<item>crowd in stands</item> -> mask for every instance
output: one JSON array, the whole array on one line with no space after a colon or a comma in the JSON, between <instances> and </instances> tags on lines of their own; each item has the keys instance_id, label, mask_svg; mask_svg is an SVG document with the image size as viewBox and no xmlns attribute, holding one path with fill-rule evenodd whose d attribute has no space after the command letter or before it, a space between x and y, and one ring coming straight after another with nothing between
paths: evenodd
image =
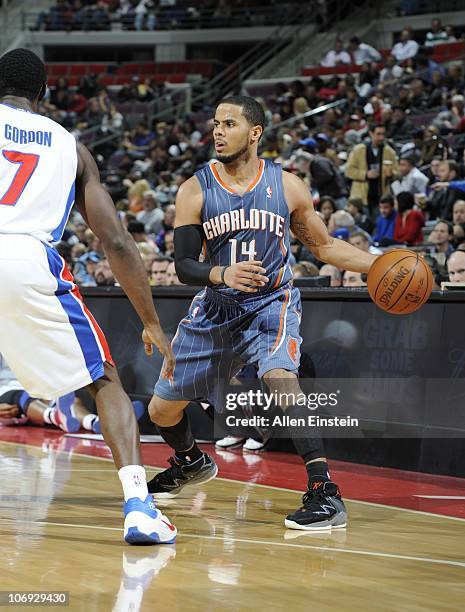
<instances>
[{"instance_id":1,"label":"crowd in stands","mask_svg":"<svg viewBox=\"0 0 465 612\"><path fill-rule=\"evenodd\" d=\"M465 85L463 60L436 65L428 54L428 46L421 45L414 57L400 62L390 56L381 71L373 63L365 64L360 74L278 83L271 94L260 99L265 108L268 125L262 140L260 155L278 162L305 181L312 193L315 207L333 237L350 242L358 248L376 253L402 244L424 254L435 275L437 288L442 281L465 282ZM174 203L178 187L199 168L214 160L211 115L198 113L176 121L140 122L134 129L124 129L120 142L94 150L104 183L112 197L123 222L135 239L146 265L148 277L153 285L179 285L173 262L173 235ZM105 127L110 121L125 125L123 116L118 110L118 98L126 95L125 87L112 95L96 81L71 92L64 82L54 90L42 109L78 135L83 124ZM72 268L78 283L85 286L110 285L116 282L106 261L100 245L77 213L73 213L60 249ZM318 260L293 237L292 253L296 276L328 275L332 286L364 286L363 276L333 269ZM335 101L343 102L320 113L303 116L307 111ZM140 96L136 86L131 95ZM149 95L158 95L154 88Z\"/></svg>"},{"instance_id":2,"label":"crowd in stands","mask_svg":"<svg viewBox=\"0 0 465 612\"><path fill-rule=\"evenodd\" d=\"M56 0L55 4L47 11L40 12L32 30L48 30L52 31L63 30L71 31L76 30L111 30L114 23L126 30L156 30L215 27L231 27L231 19L237 27L278 24L288 12L288 6L297 0L288 0L284 3L273 0L255 0L251 3L244 0L198 0L194 3L190 0Z\"/></svg>"}]
</instances>

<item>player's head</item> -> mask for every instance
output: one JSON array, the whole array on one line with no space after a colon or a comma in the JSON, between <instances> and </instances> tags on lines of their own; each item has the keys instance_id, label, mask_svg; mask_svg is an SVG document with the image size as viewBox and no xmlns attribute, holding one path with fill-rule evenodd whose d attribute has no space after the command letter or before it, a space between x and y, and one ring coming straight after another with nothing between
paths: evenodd
<instances>
[{"instance_id":1,"label":"player's head","mask_svg":"<svg viewBox=\"0 0 465 612\"><path fill-rule=\"evenodd\" d=\"M234 96L224 99L217 105L215 113L213 134L215 142L216 156L219 161L226 164L231 163L240 158L256 151L265 126L265 114L263 108L254 98L246 96Z\"/></svg>"},{"instance_id":2,"label":"player's head","mask_svg":"<svg viewBox=\"0 0 465 612\"><path fill-rule=\"evenodd\" d=\"M9 95L28 99L31 102L35 102L41 99L45 93L46 81L47 79L45 65L38 56L28 49L20 48L11 51L3 55L0 59L0 98Z\"/></svg>"}]
</instances>

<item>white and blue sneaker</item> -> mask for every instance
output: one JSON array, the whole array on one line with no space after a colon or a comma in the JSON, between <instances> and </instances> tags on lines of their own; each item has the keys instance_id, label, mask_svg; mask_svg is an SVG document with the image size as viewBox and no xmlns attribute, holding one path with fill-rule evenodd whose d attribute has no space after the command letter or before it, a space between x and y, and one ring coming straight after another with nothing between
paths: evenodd
<instances>
[{"instance_id":1,"label":"white and blue sneaker","mask_svg":"<svg viewBox=\"0 0 465 612\"><path fill-rule=\"evenodd\" d=\"M144 501L137 497L132 498L125 502L124 507L125 520L124 523L124 538L127 543L137 545L171 544L175 542L177 531L176 527L157 509L152 496L149 494Z\"/></svg>"},{"instance_id":2,"label":"white and blue sneaker","mask_svg":"<svg viewBox=\"0 0 465 612\"><path fill-rule=\"evenodd\" d=\"M75 393L70 393L58 398L56 402L57 416L58 426L64 431L68 433L75 433L80 430L81 426L80 421L75 416L73 412L73 406L75 398Z\"/></svg>"},{"instance_id":3,"label":"white and blue sneaker","mask_svg":"<svg viewBox=\"0 0 465 612\"><path fill-rule=\"evenodd\" d=\"M136 400L132 402L133 409L137 422L141 418L145 411L144 404L140 401ZM92 423L92 431L97 434L101 434L101 429L100 420L98 416L97 416Z\"/></svg>"}]
</instances>

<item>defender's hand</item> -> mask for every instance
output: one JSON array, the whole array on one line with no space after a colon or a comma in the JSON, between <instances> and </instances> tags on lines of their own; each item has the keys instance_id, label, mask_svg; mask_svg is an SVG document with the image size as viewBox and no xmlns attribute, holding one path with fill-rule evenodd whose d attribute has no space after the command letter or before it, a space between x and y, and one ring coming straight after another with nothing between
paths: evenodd
<instances>
[{"instance_id":1,"label":"defender's hand","mask_svg":"<svg viewBox=\"0 0 465 612\"><path fill-rule=\"evenodd\" d=\"M158 324L153 326L146 326L142 333L142 339L144 343L145 352L149 356L153 354L153 345L155 345L159 351L164 357L164 367L162 373L162 378L171 378L173 374L175 365L175 360L171 345L168 339Z\"/></svg>"},{"instance_id":2,"label":"defender's hand","mask_svg":"<svg viewBox=\"0 0 465 612\"><path fill-rule=\"evenodd\" d=\"M227 286L245 292L252 293L257 291L259 287L265 286L270 281L266 275L265 277L266 271L261 265L262 261L244 261L228 266L225 271L224 276L224 281Z\"/></svg>"}]
</instances>

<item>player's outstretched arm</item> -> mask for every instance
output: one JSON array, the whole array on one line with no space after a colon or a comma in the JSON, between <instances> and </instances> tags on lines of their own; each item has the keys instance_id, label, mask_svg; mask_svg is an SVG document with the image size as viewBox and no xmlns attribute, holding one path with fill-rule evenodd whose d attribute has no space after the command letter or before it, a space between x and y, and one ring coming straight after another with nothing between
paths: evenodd
<instances>
[{"instance_id":1,"label":"player's outstretched arm","mask_svg":"<svg viewBox=\"0 0 465 612\"><path fill-rule=\"evenodd\" d=\"M196 177L192 177L180 187L176 200L176 214L174 236L175 266L178 277L185 284L197 286L209 286L225 284L230 287L248 293L255 292L267 283L266 270L262 268L260 261L247 261L225 266L213 266L208 263L198 261L205 240L201 219L201 213L203 202L203 194L199 182Z\"/></svg>"},{"instance_id":2,"label":"player's outstretched arm","mask_svg":"<svg viewBox=\"0 0 465 612\"><path fill-rule=\"evenodd\" d=\"M174 368L174 359L170 343L161 329L158 316L155 310L145 268L134 241L122 225L109 195L100 183L99 171L90 153L82 144L78 142L78 167L76 181L76 205L89 226L101 241L106 255L115 276L144 324L143 340L147 354L152 354L152 344L156 345L165 358L164 376L171 376Z\"/></svg>"},{"instance_id":3,"label":"player's outstretched arm","mask_svg":"<svg viewBox=\"0 0 465 612\"><path fill-rule=\"evenodd\" d=\"M314 209L312 199L307 187L299 178L287 172L283 172L283 179L285 195L290 209L291 217L291 230L299 239L319 260L333 265L343 270L348 270L356 272L367 272L376 258L376 256L356 248L344 241L329 236L326 226Z\"/></svg>"}]
</instances>

